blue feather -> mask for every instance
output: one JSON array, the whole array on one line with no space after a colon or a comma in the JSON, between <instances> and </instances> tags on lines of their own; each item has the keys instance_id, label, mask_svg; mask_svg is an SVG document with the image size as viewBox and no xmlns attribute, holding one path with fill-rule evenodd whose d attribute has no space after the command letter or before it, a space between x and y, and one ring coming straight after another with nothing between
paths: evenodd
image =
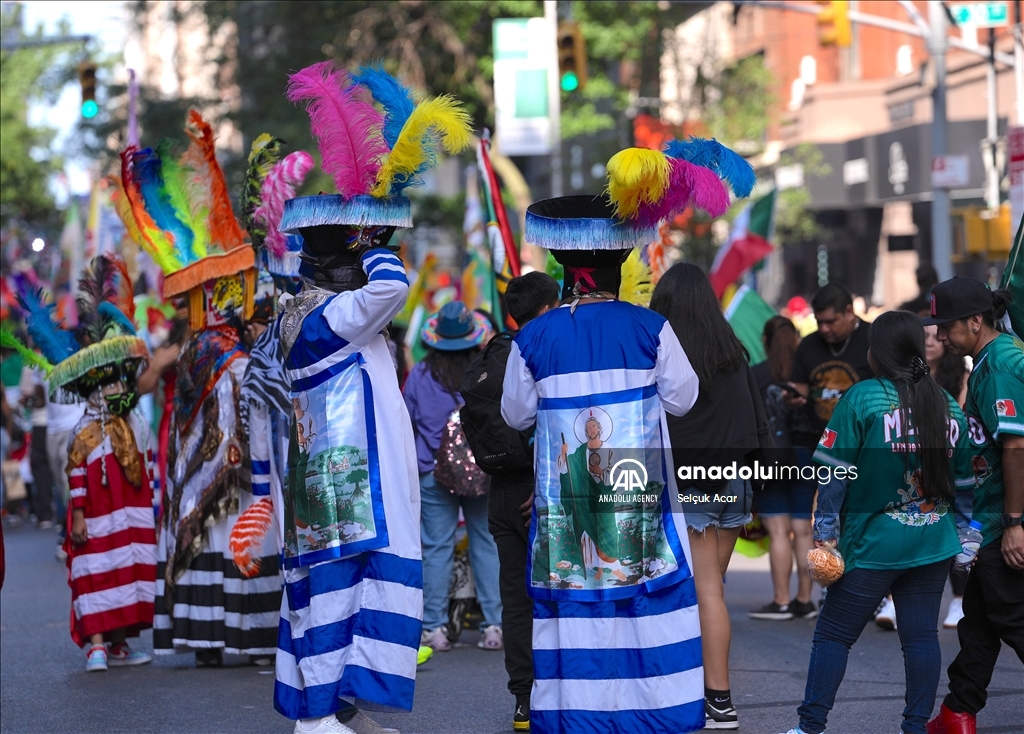
<instances>
[{"instance_id":1,"label":"blue feather","mask_svg":"<svg viewBox=\"0 0 1024 734\"><path fill-rule=\"evenodd\" d=\"M137 335L136 329L129 319L119 308L109 301L103 301L98 308L98 314L109 322L113 322L121 328L124 334L133 336Z\"/></svg>"},{"instance_id":2,"label":"blue feather","mask_svg":"<svg viewBox=\"0 0 1024 734\"><path fill-rule=\"evenodd\" d=\"M383 69L382 65L378 62L360 68L357 74L353 75L353 81L369 90L375 101L381 104L385 113L385 120L383 128L383 137L389 148L393 148L403 127L411 114L415 106L411 90Z\"/></svg>"},{"instance_id":3,"label":"blue feather","mask_svg":"<svg viewBox=\"0 0 1024 734\"><path fill-rule=\"evenodd\" d=\"M672 140L666 144L664 151L667 156L685 160L696 165L712 170L722 179L728 182L735 195L741 198L749 196L756 182L756 176L752 165L742 157L713 138L709 140L692 136L688 141Z\"/></svg>"},{"instance_id":4,"label":"blue feather","mask_svg":"<svg viewBox=\"0 0 1024 734\"><path fill-rule=\"evenodd\" d=\"M150 147L133 154L134 175L141 189L146 210L159 228L173 235L175 246L183 263L190 263L197 259L193 249L194 234L191 229L180 220L164 189L161 159Z\"/></svg>"},{"instance_id":5,"label":"blue feather","mask_svg":"<svg viewBox=\"0 0 1024 734\"><path fill-rule=\"evenodd\" d=\"M26 314L26 325L29 334L45 358L53 364L57 364L78 351L80 348L72 333L61 328L53 319L55 305L43 303L41 288L31 287L18 294L18 300Z\"/></svg>"}]
</instances>

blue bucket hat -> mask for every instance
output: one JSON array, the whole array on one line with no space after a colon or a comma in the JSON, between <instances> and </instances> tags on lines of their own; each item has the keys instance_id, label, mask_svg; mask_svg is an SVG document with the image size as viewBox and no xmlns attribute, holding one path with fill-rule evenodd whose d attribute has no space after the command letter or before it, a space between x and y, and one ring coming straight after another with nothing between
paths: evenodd
<instances>
[{"instance_id":1,"label":"blue bucket hat","mask_svg":"<svg viewBox=\"0 0 1024 734\"><path fill-rule=\"evenodd\" d=\"M422 332L423 341L429 346L440 351L459 351L476 347L488 339L491 333L491 326L486 317L469 309L462 301L453 301L443 306L439 312L428 320Z\"/></svg>"}]
</instances>

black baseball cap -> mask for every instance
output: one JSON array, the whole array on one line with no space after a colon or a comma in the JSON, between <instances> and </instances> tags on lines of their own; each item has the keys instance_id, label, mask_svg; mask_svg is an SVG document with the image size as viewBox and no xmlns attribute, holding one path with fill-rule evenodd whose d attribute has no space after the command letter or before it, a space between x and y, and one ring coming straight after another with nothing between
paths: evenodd
<instances>
[{"instance_id":1,"label":"black baseball cap","mask_svg":"<svg viewBox=\"0 0 1024 734\"><path fill-rule=\"evenodd\" d=\"M957 276L934 286L929 297L930 316L922 318L923 325L937 325L987 312L993 309L992 293L987 284L973 278Z\"/></svg>"}]
</instances>

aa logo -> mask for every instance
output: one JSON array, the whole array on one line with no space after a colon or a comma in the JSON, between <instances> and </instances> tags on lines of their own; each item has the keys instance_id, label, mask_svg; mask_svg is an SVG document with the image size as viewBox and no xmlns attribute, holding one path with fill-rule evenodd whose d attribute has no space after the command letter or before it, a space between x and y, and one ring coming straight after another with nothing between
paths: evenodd
<instances>
[{"instance_id":1,"label":"aa logo","mask_svg":"<svg viewBox=\"0 0 1024 734\"><path fill-rule=\"evenodd\" d=\"M648 478L647 470L644 464L638 460L628 458L620 460L613 465L609 475L613 491L634 492L642 492L646 490Z\"/></svg>"}]
</instances>

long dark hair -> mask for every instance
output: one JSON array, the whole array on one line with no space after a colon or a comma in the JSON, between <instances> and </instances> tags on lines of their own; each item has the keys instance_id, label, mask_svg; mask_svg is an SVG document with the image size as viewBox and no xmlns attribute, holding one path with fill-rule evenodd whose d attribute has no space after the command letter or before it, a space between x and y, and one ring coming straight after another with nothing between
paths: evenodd
<instances>
[{"instance_id":1,"label":"long dark hair","mask_svg":"<svg viewBox=\"0 0 1024 734\"><path fill-rule=\"evenodd\" d=\"M920 489L922 497L952 499L954 495L949 472L949 445L947 434L950 419L947 395L926 372L924 333L919 317L912 313L903 311L892 311L880 315L872 324L869 334L870 353L882 376L892 381L898 393L901 423L906 434L909 429L911 416L916 433L921 472Z\"/></svg>"},{"instance_id":2,"label":"long dark hair","mask_svg":"<svg viewBox=\"0 0 1024 734\"><path fill-rule=\"evenodd\" d=\"M943 354L938 363L936 372L933 376L936 383L958 400L961 393L966 376L966 365L963 357L952 353L945 349Z\"/></svg>"},{"instance_id":3,"label":"long dark hair","mask_svg":"<svg viewBox=\"0 0 1024 734\"><path fill-rule=\"evenodd\" d=\"M718 374L731 373L747 363L748 353L724 317L718 300L708 278L699 267L690 263L678 263L664 273L653 292L650 308L667 318L679 340L702 386L712 384Z\"/></svg>"},{"instance_id":4,"label":"long dark hair","mask_svg":"<svg viewBox=\"0 0 1024 734\"><path fill-rule=\"evenodd\" d=\"M455 351L446 351L430 348L424 361L432 376L444 389L453 394L459 392L462 378L477 351L476 347Z\"/></svg>"},{"instance_id":5,"label":"long dark hair","mask_svg":"<svg viewBox=\"0 0 1024 734\"><path fill-rule=\"evenodd\" d=\"M800 342L800 335L791 320L781 315L776 315L769 319L763 327L762 338L765 344L769 369L772 379L778 382L783 382L789 379L795 354Z\"/></svg>"}]
</instances>

